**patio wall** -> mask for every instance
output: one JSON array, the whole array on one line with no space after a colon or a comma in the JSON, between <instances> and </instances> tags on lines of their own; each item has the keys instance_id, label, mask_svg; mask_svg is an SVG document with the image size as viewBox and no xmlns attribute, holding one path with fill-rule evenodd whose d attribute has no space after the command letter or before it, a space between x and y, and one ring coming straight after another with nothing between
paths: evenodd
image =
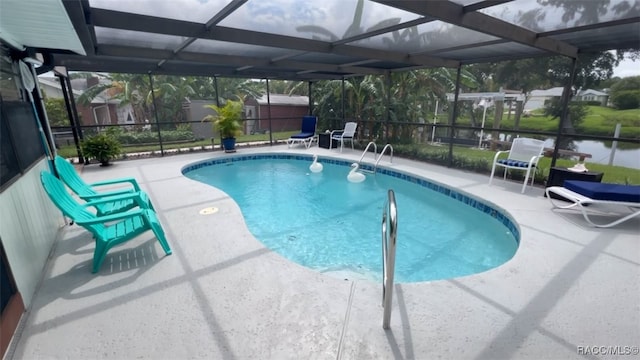
<instances>
[{"instance_id":1,"label":"patio wall","mask_svg":"<svg viewBox=\"0 0 640 360\"><path fill-rule=\"evenodd\" d=\"M64 224L60 211L51 202L40 184L40 171L49 169L46 158L38 162L19 179L0 194L0 236L19 291L23 298L25 307L28 308L43 272L44 267L57 235L59 227Z\"/></svg>"}]
</instances>

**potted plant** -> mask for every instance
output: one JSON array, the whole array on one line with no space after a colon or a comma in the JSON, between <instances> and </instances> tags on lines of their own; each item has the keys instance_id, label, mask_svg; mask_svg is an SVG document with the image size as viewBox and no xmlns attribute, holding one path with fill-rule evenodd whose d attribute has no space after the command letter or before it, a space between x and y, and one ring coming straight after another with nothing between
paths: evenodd
<instances>
[{"instance_id":1,"label":"potted plant","mask_svg":"<svg viewBox=\"0 0 640 360\"><path fill-rule=\"evenodd\" d=\"M203 118L203 121L212 121L214 130L215 131L219 132L222 139L222 145L226 153L227 152L235 152L235 136L240 135L242 126L241 122L242 118L243 104L241 101L227 100L224 106L217 106L212 104L204 106L215 111L215 114L208 115Z\"/></svg>"},{"instance_id":2,"label":"potted plant","mask_svg":"<svg viewBox=\"0 0 640 360\"><path fill-rule=\"evenodd\" d=\"M106 166L110 165L109 161L121 154L121 145L115 137L107 134L99 134L85 139L81 144L82 152L87 159L97 159L101 164L101 166Z\"/></svg>"}]
</instances>

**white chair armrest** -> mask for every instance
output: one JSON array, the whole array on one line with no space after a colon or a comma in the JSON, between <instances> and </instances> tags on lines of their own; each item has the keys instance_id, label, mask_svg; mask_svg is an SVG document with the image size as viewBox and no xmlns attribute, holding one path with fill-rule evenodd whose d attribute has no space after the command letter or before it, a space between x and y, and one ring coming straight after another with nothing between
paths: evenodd
<instances>
[{"instance_id":1,"label":"white chair armrest","mask_svg":"<svg viewBox=\"0 0 640 360\"><path fill-rule=\"evenodd\" d=\"M494 157L493 163L496 163L500 155L501 154L505 153L509 153L509 151L500 151L496 152L496 153Z\"/></svg>"},{"instance_id":2,"label":"white chair armrest","mask_svg":"<svg viewBox=\"0 0 640 360\"><path fill-rule=\"evenodd\" d=\"M332 130L330 133L330 137L333 137L334 135L334 133L340 133L337 135L342 135L343 132L345 132L341 129L339 130Z\"/></svg>"}]
</instances>

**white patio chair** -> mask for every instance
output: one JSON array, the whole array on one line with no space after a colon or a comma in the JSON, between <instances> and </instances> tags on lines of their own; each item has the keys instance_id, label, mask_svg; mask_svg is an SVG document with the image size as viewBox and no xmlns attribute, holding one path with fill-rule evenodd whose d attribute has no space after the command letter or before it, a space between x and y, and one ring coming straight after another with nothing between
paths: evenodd
<instances>
[{"instance_id":1,"label":"white patio chair","mask_svg":"<svg viewBox=\"0 0 640 360\"><path fill-rule=\"evenodd\" d=\"M526 187L529 177L531 177L531 185L533 185L535 170L539 159L542 155L544 148L544 141L528 138L515 138L509 151L499 151L495 154L489 184L490 186L497 166L504 168L504 174L503 178L506 179L506 169L526 171L525 177L521 193L525 192ZM506 158L500 158L502 154L508 154Z\"/></svg>"},{"instance_id":2,"label":"white patio chair","mask_svg":"<svg viewBox=\"0 0 640 360\"><path fill-rule=\"evenodd\" d=\"M342 153L344 142L347 140L351 142L352 149L353 151L354 147L353 141L355 136L355 134L357 127L357 122L347 122L343 130L335 130L331 131L330 136L331 142L330 140L329 150L332 146L333 140L340 141L340 150Z\"/></svg>"}]
</instances>

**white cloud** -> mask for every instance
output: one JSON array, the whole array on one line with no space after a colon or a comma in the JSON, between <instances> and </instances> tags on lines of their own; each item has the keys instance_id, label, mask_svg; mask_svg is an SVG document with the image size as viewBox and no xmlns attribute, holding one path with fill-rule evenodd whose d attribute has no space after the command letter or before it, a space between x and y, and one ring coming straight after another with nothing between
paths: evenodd
<instances>
[{"instance_id":1,"label":"white cloud","mask_svg":"<svg viewBox=\"0 0 640 360\"><path fill-rule=\"evenodd\" d=\"M624 59L619 65L619 66L614 69L614 77L616 76L621 78L633 76L640 76L640 61L633 61L629 59Z\"/></svg>"}]
</instances>

